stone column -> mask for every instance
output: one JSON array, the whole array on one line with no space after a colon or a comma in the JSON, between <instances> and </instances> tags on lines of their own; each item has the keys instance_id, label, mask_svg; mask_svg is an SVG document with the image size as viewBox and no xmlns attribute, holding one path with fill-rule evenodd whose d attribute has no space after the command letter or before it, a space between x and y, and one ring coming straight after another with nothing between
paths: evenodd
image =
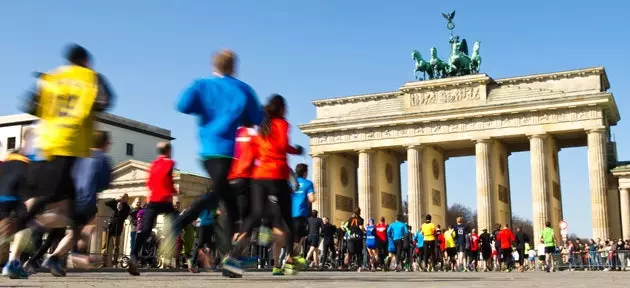
<instances>
[{"instance_id":1,"label":"stone column","mask_svg":"<svg viewBox=\"0 0 630 288\"><path fill-rule=\"evenodd\" d=\"M542 231L545 227L545 222L550 221L549 206L547 195L548 191L547 178L547 159L545 153L544 141L547 136L543 134L529 136L530 144L531 178L533 221L533 236L534 243L538 243Z\"/></svg>"},{"instance_id":2,"label":"stone column","mask_svg":"<svg viewBox=\"0 0 630 288\"><path fill-rule=\"evenodd\" d=\"M372 193L373 195L372 186L372 170L373 154L368 150L359 150L358 177L358 200L359 206L361 210L361 217L367 221L372 215Z\"/></svg>"},{"instance_id":3,"label":"stone column","mask_svg":"<svg viewBox=\"0 0 630 288\"><path fill-rule=\"evenodd\" d=\"M622 235L623 239L630 239L630 189L626 188L620 188L619 191L620 205L621 217L621 221Z\"/></svg>"},{"instance_id":4,"label":"stone column","mask_svg":"<svg viewBox=\"0 0 630 288\"><path fill-rule=\"evenodd\" d=\"M312 155L312 161L313 181L316 194L316 200L313 204L313 208L319 212L320 217L331 217L330 202L330 196L328 193L328 189L326 173L326 156L322 154Z\"/></svg>"},{"instance_id":5,"label":"stone column","mask_svg":"<svg viewBox=\"0 0 630 288\"><path fill-rule=\"evenodd\" d=\"M476 179L477 201L477 219L478 231L482 231L484 229L488 229L488 231L492 231L493 220L492 209L493 205L492 200L492 179L490 155L491 145L491 139L481 139L476 141L475 147L476 151Z\"/></svg>"},{"instance_id":6,"label":"stone column","mask_svg":"<svg viewBox=\"0 0 630 288\"><path fill-rule=\"evenodd\" d=\"M423 213L426 213L423 203L424 196L422 192L422 182L421 165L422 167L421 156L422 152L420 146L416 145L407 147L407 151L408 193L408 224L414 229L418 229L423 222Z\"/></svg>"},{"instance_id":7,"label":"stone column","mask_svg":"<svg viewBox=\"0 0 630 288\"><path fill-rule=\"evenodd\" d=\"M588 154L589 180L591 195L591 206L593 238L597 238L606 239L609 235L607 208L607 173L606 150L606 131L604 127L587 131L588 139Z\"/></svg>"}]
</instances>

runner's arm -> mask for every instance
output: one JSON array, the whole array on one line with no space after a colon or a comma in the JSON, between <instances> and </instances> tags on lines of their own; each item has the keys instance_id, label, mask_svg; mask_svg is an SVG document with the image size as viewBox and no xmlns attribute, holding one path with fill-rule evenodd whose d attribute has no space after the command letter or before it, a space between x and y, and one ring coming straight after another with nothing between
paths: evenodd
<instances>
[{"instance_id":1,"label":"runner's arm","mask_svg":"<svg viewBox=\"0 0 630 288\"><path fill-rule=\"evenodd\" d=\"M261 105L255 92L252 88L248 86L247 93L248 91L248 97L245 109L245 116L249 121L255 125L259 125L262 121L264 117L264 114L262 110Z\"/></svg>"},{"instance_id":2,"label":"runner's arm","mask_svg":"<svg viewBox=\"0 0 630 288\"><path fill-rule=\"evenodd\" d=\"M182 93L176 107L179 112L186 114L200 114L201 110L200 94L199 96L200 91L199 82L195 81Z\"/></svg>"},{"instance_id":3,"label":"runner's arm","mask_svg":"<svg viewBox=\"0 0 630 288\"><path fill-rule=\"evenodd\" d=\"M306 191L307 193L307 197L309 202L312 203L315 201L314 192L314 190L313 185L309 185L308 191Z\"/></svg>"},{"instance_id":4,"label":"runner's arm","mask_svg":"<svg viewBox=\"0 0 630 288\"><path fill-rule=\"evenodd\" d=\"M97 96L95 102L93 106L93 111L98 112L102 112L106 110L111 109L115 98L115 96L108 82L102 74L98 74L97 79Z\"/></svg>"}]
</instances>

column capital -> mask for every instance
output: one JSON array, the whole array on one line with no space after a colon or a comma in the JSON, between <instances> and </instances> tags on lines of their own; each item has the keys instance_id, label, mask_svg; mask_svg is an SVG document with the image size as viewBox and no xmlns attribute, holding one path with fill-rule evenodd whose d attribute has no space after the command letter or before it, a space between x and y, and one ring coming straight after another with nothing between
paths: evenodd
<instances>
[{"instance_id":1,"label":"column capital","mask_svg":"<svg viewBox=\"0 0 630 288\"><path fill-rule=\"evenodd\" d=\"M528 139L543 139L543 140L547 138L548 136L548 134L544 133L536 133L534 134L527 134Z\"/></svg>"},{"instance_id":2,"label":"column capital","mask_svg":"<svg viewBox=\"0 0 630 288\"><path fill-rule=\"evenodd\" d=\"M602 127L589 128L585 129L585 130L587 134L596 133L605 133L607 129L605 129L607 128L602 126Z\"/></svg>"},{"instance_id":3,"label":"column capital","mask_svg":"<svg viewBox=\"0 0 630 288\"><path fill-rule=\"evenodd\" d=\"M620 192L625 191L630 191L630 188L624 187L619 187L618 189Z\"/></svg>"},{"instance_id":4,"label":"column capital","mask_svg":"<svg viewBox=\"0 0 630 288\"><path fill-rule=\"evenodd\" d=\"M493 141L493 139L489 137L484 137L480 138L473 138L472 141L476 143L489 143Z\"/></svg>"},{"instance_id":5,"label":"column capital","mask_svg":"<svg viewBox=\"0 0 630 288\"><path fill-rule=\"evenodd\" d=\"M321 153L312 153L308 154L312 157L311 158L319 157L317 158L325 158L329 156L331 154L323 153L319 152Z\"/></svg>"},{"instance_id":6,"label":"column capital","mask_svg":"<svg viewBox=\"0 0 630 288\"><path fill-rule=\"evenodd\" d=\"M373 148L367 148L365 149L359 149L355 151L358 153L365 153L369 154L375 151L374 150Z\"/></svg>"},{"instance_id":7,"label":"column capital","mask_svg":"<svg viewBox=\"0 0 630 288\"><path fill-rule=\"evenodd\" d=\"M417 149L417 150L421 149L426 146L423 144L412 144L404 146L407 150L412 149Z\"/></svg>"}]
</instances>

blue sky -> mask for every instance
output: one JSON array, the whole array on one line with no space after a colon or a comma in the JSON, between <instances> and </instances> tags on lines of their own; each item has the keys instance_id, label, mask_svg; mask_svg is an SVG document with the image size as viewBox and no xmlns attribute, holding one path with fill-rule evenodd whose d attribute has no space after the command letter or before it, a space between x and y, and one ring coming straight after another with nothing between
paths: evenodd
<instances>
[{"instance_id":1,"label":"blue sky","mask_svg":"<svg viewBox=\"0 0 630 288\"><path fill-rule=\"evenodd\" d=\"M413 80L410 50L428 51L431 46L436 46L443 58L447 53L448 30L440 13L456 9L456 32L470 41L481 40L482 72L496 78L597 66L605 66L621 114L629 113L627 70L630 65L627 48L630 43L624 29L630 26L630 18L626 14L630 5L620 1L203 1L24 1L0 1L0 93L2 100L0 115L16 113L20 97L33 82L30 72L48 70L62 63L60 51L67 42L74 41L90 49L96 59L95 68L107 76L119 97L112 113L170 129L175 137L175 156L180 169L201 173L195 154L197 148L194 118L174 112L174 103L181 90L195 78L210 75L209 56L218 48L227 47L237 51L241 61L238 76L253 85L263 102L272 93L280 93L289 100L289 121L295 126L313 119L315 110L309 101L322 98L397 90L404 82ZM561 180L565 217L570 224L570 232L591 236L590 202L586 148L573 148L560 151ZM447 184L449 205L457 201L475 208L475 170L474 156L447 160ZM528 218L532 215L528 151L514 154L509 158L510 180L514 213ZM613 129L621 160L630 159L630 137L624 121ZM296 128L292 132L292 141L307 147L307 137ZM293 164L305 158L292 158Z\"/></svg>"}]
</instances>

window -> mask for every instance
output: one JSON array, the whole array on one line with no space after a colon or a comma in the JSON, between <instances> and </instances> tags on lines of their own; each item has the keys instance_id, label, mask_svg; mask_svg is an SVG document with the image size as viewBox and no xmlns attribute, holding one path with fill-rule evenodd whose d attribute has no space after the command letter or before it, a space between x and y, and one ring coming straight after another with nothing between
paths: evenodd
<instances>
[{"instance_id":1,"label":"window","mask_svg":"<svg viewBox=\"0 0 630 288\"><path fill-rule=\"evenodd\" d=\"M134 154L134 145L130 143L127 143L126 146L126 155L129 156L133 156Z\"/></svg>"},{"instance_id":2,"label":"window","mask_svg":"<svg viewBox=\"0 0 630 288\"><path fill-rule=\"evenodd\" d=\"M16 143L16 138L14 137L8 137L7 140L7 150L10 150L15 149Z\"/></svg>"}]
</instances>

